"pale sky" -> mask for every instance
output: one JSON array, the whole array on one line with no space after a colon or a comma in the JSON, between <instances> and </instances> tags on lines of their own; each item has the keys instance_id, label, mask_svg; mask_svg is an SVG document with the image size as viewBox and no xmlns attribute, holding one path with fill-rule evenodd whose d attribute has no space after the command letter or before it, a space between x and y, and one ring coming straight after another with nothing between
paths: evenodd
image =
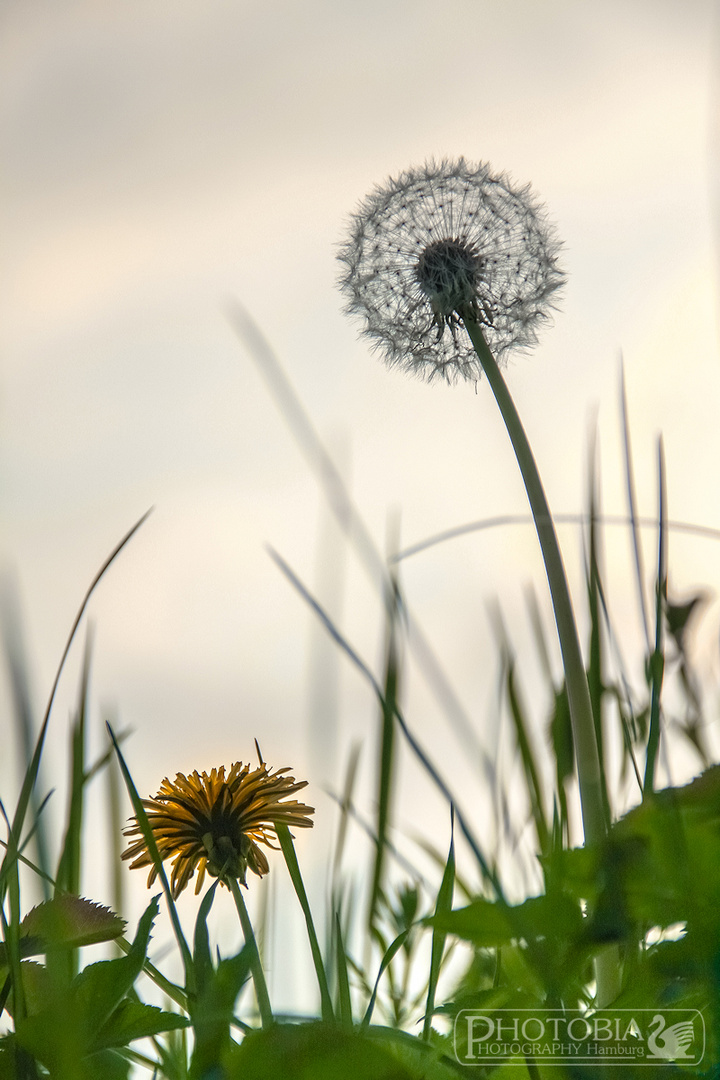
<instances>
[{"instance_id":1,"label":"pale sky","mask_svg":"<svg viewBox=\"0 0 720 1080\"><path fill-rule=\"evenodd\" d=\"M655 514L657 436L665 436L670 518L720 528L720 372L717 335L718 19L711 0L513 0L244 2L240 0L5 0L0 13L1 230L0 511L3 565L17 582L36 711L41 714L73 616L96 569L131 524L152 504L155 511L101 585L93 602L92 746L99 747L106 715L135 730L125 749L139 789L153 793L164 776L252 758L256 735L267 761L310 779L323 853L336 815L321 786L337 786L352 741L364 740L364 785L371 777L378 718L371 693L344 659L336 666L307 609L266 553L270 543L323 599L361 655L378 671L383 635L381 604L357 557L332 530L318 484L226 315L228 301L236 297L258 322L343 472L380 552L398 527L403 546L467 521L526 511L522 484L487 385L429 386L385 369L342 314L335 254L355 205L375 183L428 158L463 155L533 184L563 240L567 284L559 310L534 353L511 358L506 374L535 450L551 505L560 514L584 509L589 431L598 419L605 510L624 513L619 405L620 354L624 357L640 509ZM485 745L496 744L497 655L487 604L499 601L532 683L538 680L523 592L532 581L553 627L533 529L515 525L456 540L408 560L401 571L406 598ZM414 661L409 662L404 697L408 721L470 807L482 804L481 781ZM628 534L617 527L607 534L607 588L636 674L642 670ZM672 535L670 586L679 592L720 585L719 542ZM425 830L446 845L447 811L403 751L398 825L410 832L422 806ZM48 764L64 770L68 714L75 700L82 634L63 680L51 729ZM705 609L697 644L708 680L718 676L718 595ZM581 553L577 527L560 528L572 588L582 600ZM13 805L16 761L9 752L0 763L3 800ZM45 784L59 787L56 815L62 817L62 776L45 771ZM307 834L299 842L306 859L323 861ZM656 536L646 533L649 586Z\"/></svg>"}]
</instances>

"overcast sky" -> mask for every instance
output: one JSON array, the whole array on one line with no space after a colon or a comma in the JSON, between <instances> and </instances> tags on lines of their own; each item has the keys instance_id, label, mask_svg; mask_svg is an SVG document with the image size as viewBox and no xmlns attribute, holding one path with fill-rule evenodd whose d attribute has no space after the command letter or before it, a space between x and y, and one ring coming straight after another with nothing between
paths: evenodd
<instances>
[{"instance_id":1,"label":"overcast sky","mask_svg":"<svg viewBox=\"0 0 720 1080\"><path fill-rule=\"evenodd\" d=\"M529 433L555 512L578 513L585 507L588 435L598 423L605 511L624 513L619 407L620 354L624 357L640 509L655 514L657 436L664 433L671 518L720 528L720 373L717 337L718 20L711 0L391 0L246 3L241 0L4 0L0 8L0 310L0 555L18 590L36 712L41 714L70 624L92 575L125 531L151 504L155 511L100 586L89 612L96 632L92 688L93 746L100 747L105 715L135 730L125 749L140 790L155 792L163 776L252 757L256 735L270 765L289 765L310 781L320 818L335 817L321 785L337 783L352 740L364 739L365 778L371 776L377 719L371 693L345 660L333 667L311 615L266 553L270 543L325 601L365 660L377 668L384 635L377 589L331 524L319 485L226 311L237 297L261 327L344 474L381 553L398 531L403 545L477 518L526 512L523 488L487 385L429 386L383 367L341 312L335 253L353 209L374 183L430 157L465 155L532 184L562 236L567 284L560 310L533 354L511 358L506 374ZM484 742L492 746L498 659L486 605L497 598L520 650L530 650L523 589L534 581L551 632L546 588L532 528L515 526L465 537L407 560L401 573L407 600ZM408 720L471 803L477 777L415 662L404 684ZM627 533L616 528L607 536L608 592L639 672L639 630ZM720 585L719 542L672 535L670 589ZM63 769L65 732L76 689L82 635L60 688L48 760ZM698 645L708 678L717 678L718 598L705 609ZM576 597L582 598L578 529L560 528ZM409 829L417 811L416 774L407 764L399 823ZM447 832L444 804L433 795L429 805L439 843ZM0 761L3 800L14 787L14 757ZM656 538L647 532L648 587ZM532 655L526 678L538 678Z\"/></svg>"}]
</instances>

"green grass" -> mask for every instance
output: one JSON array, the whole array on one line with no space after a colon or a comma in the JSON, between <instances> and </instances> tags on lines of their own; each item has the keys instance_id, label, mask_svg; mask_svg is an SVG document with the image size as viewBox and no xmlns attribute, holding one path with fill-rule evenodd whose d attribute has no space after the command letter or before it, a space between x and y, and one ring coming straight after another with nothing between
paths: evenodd
<instances>
[{"instance_id":1,"label":"green grass","mask_svg":"<svg viewBox=\"0 0 720 1080\"><path fill-rule=\"evenodd\" d=\"M573 723L568 681L553 674L555 650L532 601L529 614L545 674L545 689L527 705L523 684L526 657L518 657L498 613L495 619L496 663L501 673L501 707L511 730L520 788L509 794L503 770L478 747L472 719L464 714L408 607L395 562L384 561L276 360L256 336L253 348L330 503L378 591L384 646L380 675L359 653L279 553L271 554L301 603L308 605L345 658L366 680L375 702L367 725L377 736L372 815L356 804L357 747L348 760L334 850L327 853L328 915L312 910L301 864L287 827L280 825L272 874L287 873L309 943L307 980L316 992L295 1023L275 1011L240 885L232 887L243 941L239 949L211 949L217 880L211 881L201 899L192 933L182 925L131 770L136 744L127 744L109 728L108 752L96 763L86 761L89 646L68 748L68 814L59 852L49 844L37 782L58 683L90 596L141 522L132 529L102 566L80 607L58 669L39 734L33 739L23 693L17 692L14 722L28 759L15 808L7 813L0 878L0 1002L6 1034L0 1040L0 1080L127 1078L131 1074L194 1080L345 1080L446 1080L460 1076L556 1077L578 1075L528 1059L483 1070L458 1064L451 1035L454 1019L470 1007L496 1016L509 1007L594 1010L600 981L613 986L613 1006L629 1009L693 1008L705 1016L708 1044L702 1066L683 1070L699 1076L717 1075L720 985L720 769L709 761L698 683L686 645L686 629L697 607L668 597L668 526L662 447L658 453L658 548L653 605L647 604L627 420L625 426L629 536L647 641L646 656L622 657L605 586L600 493L591 479L585 523L585 638L581 672L589 702L588 722L597 751L603 831L584 847L571 847L578 790L577 722ZM135 928L123 925L118 867L110 897L80 898L87 785L92 780L107 785L113 859L119 867L121 817L117 768L157 869L158 889ZM462 810L451 780L422 746L402 705L407 654L417 649L430 683L478 766L477 786L492 784L497 817L491 829ZM425 845L436 872L422 874L397 852L398 764L409 754L447 807L447 841L442 852ZM513 902L517 878L507 859L518 818L528 825L542 889ZM684 787L658 790L658 760L681 744L694 753L701 776ZM370 836L368 863L360 876L343 874L343 854L359 821ZM152 931L159 918L170 922L181 981L168 977L169 960L152 957ZM29 874L45 902L31 917L26 899ZM585 1079L615 1075L599 1065L582 1069ZM19 691L23 673L9 641L8 649ZM96 960L88 950L101 943L115 953ZM649 1073L626 1065L623 1080ZM640 685L627 672L642 671Z\"/></svg>"}]
</instances>

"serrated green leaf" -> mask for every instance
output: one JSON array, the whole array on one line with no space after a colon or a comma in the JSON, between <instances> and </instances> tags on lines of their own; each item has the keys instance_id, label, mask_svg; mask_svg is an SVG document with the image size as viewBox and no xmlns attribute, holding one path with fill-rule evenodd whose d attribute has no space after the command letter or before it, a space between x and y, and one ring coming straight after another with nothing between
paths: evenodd
<instances>
[{"instance_id":1,"label":"serrated green leaf","mask_svg":"<svg viewBox=\"0 0 720 1080\"><path fill-rule=\"evenodd\" d=\"M178 1014L165 1011L157 1007L145 1004L141 1002L125 998L120 1003L111 1016L93 1040L93 1051L127 1046L132 1040L156 1035L163 1032L190 1026L190 1020Z\"/></svg>"},{"instance_id":2,"label":"serrated green leaf","mask_svg":"<svg viewBox=\"0 0 720 1080\"><path fill-rule=\"evenodd\" d=\"M54 1078L73 1080L77 1077L94 1074L79 1071L84 1060L98 1049L98 1036L125 995L131 988L143 965L153 920L157 914L157 900L153 900L140 920L137 933L127 956L116 960L103 961L89 966L75 978L69 988L55 981L50 971L44 982L38 981L42 1006L35 1014L16 1017L16 1031L18 1043L46 1067Z\"/></svg>"},{"instance_id":3,"label":"serrated green leaf","mask_svg":"<svg viewBox=\"0 0 720 1080\"><path fill-rule=\"evenodd\" d=\"M72 994L78 1012L91 1031L97 1031L105 1022L121 1000L132 987L142 968L145 960L153 922L159 911L157 898L153 898L140 920L136 934L129 952L126 956L89 965L73 981Z\"/></svg>"},{"instance_id":4,"label":"serrated green leaf","mask_svg":"<svg viewBox=\"0 0 720 1080\"><path fill-rule=\"evenodd\" d=\"M77 895L60 894L34 907L20 923L21 948L23 938L38 938L38 953L54 948L77 948L115 939L123 933L126 922L109 909Z\"/></svg>"}]
</instances>

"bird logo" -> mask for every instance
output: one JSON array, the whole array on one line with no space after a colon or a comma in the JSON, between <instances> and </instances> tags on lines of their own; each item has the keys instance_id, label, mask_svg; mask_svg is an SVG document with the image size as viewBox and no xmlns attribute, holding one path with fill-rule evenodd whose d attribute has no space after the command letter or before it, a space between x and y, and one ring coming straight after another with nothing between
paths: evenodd
<instances>
[{"instance_id":1,"label":"bird logo","mask_svg":"<svg viewBox=\"0 0 720 1080\"><path fill-rule=\"evenodd\" d=\"M648 1057L670 1061L687 1059L693 1056L689 1051L694 1039L694 1025L692 1019L680 1021L669 1027L665 1027L665 1018L660 1014L656 1014L651 1022L651 1033L648 1038L647 1043L649 1052Z\"/></svg>"}]
</instances>

